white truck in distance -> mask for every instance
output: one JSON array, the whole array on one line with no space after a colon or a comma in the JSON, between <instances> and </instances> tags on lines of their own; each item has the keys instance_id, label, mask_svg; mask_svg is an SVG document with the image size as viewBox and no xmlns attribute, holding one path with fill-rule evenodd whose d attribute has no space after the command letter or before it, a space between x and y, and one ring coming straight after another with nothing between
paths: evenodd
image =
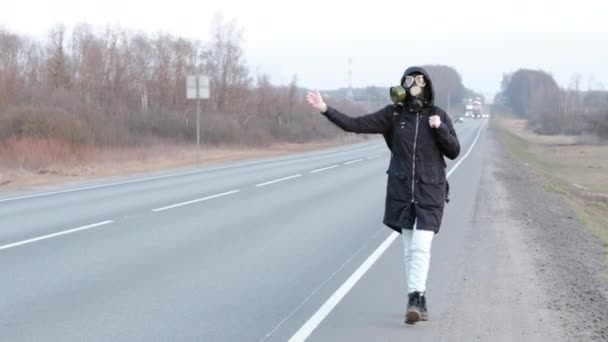
<instances>
[{"instance_id":1,"label":"white truck in distance","mask_svg":"<svg viewBox=\"0 0 608 342\"><path fill-rule=\"evenodd\" d=\"M488 117L488 115L483 113L483 107L482 103L479 98L474 100L469 98L468 102L465 107L466 108L465 117L480 118L484 118Z\"/></svg>"}]
</instances>

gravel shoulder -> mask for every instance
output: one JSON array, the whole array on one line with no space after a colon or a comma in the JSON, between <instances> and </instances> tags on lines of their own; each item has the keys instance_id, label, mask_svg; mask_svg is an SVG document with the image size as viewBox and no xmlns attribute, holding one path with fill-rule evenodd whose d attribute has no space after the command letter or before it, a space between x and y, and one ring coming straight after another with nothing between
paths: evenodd
<instances>
[{"instance_id":1,"label":"gravel shoulder","mask_svg":"<svg viewBox=\"0 0 608 342\"><path fill-rule=\"evenodd\" d=\"M507 341L515 339L529 341L608 341L608 283L604 274L605 267L602 243L577 219L575 214L559 194L546 190L542 180L525 164L513 158L497 138L493 129L489 127L481 183L476 201L475 217L469 234L465 269L459 296L454 296L453 319L445 331L446 340L470 340L475 337L479 340Z\"/></svg>"}]
</instances>

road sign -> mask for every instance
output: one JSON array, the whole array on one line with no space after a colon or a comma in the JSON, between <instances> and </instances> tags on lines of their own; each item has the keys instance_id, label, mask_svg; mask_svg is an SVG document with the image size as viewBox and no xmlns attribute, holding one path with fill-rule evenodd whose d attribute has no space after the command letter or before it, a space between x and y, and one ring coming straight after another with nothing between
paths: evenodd
<instances>
[{"instance_id":1,"label":"road sign","mask_svg":"<svg viewBox=\"0 0 608 342\"><path fill-rule=\"evenodd\" d=\"M208 99L210 95L209 89L210 87L209 78L205 76L187 76L187 99Z\"/></svg>"}]
</instances>

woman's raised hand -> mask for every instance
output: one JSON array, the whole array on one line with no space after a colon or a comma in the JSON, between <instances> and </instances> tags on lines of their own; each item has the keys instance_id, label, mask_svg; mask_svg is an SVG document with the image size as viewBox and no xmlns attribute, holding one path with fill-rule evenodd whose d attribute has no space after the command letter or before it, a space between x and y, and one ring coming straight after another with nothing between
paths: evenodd
<instances>
[{"instance_id":1,"label":"woman's raised hand","mask_svg":"<svg viewBox=\"0 0 608 342\"><path fill-rule=\"evenodd\" d=\"M327 106L318 90L314 92L308 92L307 96L306 97L309 104L321 112L323 112L327 111Z\"/></svg>"}]
</instances>

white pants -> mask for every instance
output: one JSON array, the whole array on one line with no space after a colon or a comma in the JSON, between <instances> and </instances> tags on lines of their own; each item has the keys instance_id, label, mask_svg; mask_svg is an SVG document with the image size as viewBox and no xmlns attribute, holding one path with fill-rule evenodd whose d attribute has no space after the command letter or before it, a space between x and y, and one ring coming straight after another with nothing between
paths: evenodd
<instances>
[{"instance_id":1,"label":"white pants","mask_svg":"<svg viewBox=\"0 0 608 342\"><path fill-rule=\"evenodd\" d=\"M434 231L418 230L414 226L414 230L406 229L402 229L402 235L404 246L405 264L407 291L411 293L416 291L421 292L425 292L431 254L431 246L434 235Z\"/></svg>"}]
</instances>

